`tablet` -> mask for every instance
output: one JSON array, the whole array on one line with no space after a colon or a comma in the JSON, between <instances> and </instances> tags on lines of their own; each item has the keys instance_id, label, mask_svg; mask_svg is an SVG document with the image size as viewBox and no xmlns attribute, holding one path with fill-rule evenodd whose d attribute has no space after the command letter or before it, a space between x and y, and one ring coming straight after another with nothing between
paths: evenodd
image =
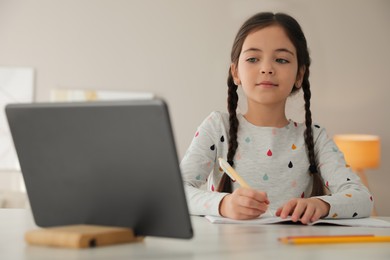
<instances>
[{"instance_id":1,"label":"tablet","mask_svg":"<svg viewBox=\"0 0 390 260\"><path fill-rule=\"evenodd\" d=\"M191 238L193 233L182 180L167 104L161 99L146 100L91 102L10 104L6 106L6 114L22 172L34 219L38 226L47 227L77 224L88 224L127 227L133 228L136 234L142 236L154 236L178 238Z\"/></svg>"}]
</instances>

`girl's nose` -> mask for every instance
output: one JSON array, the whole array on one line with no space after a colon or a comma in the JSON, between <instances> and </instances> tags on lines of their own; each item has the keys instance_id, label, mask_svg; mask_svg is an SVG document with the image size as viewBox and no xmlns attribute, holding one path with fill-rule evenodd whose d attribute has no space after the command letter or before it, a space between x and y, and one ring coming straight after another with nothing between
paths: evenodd
<instances>
[{"instance_id":1,"label":"girl's nose","mask_svg":"<svg viewBox=\"0 0 390 260\"><path fill-rule=\"evenodd\" d=\"M263 74L267 74L271 75L274 74L274 70L271 63L270 65L268 62L264 62L264 65L263 63L260 69L260 73Z\"/></svg>"},{"instance_id":2,"label":"girl's nose","mask_svg":"<svg viewBox=\"0 0 390 260\"><path fill-rule=\"evenodd\" d=\"M272 68L262 68L261 70L261 74L270 74L270 75L274 74L274 72Z\"/></svg>"}]
</instances>

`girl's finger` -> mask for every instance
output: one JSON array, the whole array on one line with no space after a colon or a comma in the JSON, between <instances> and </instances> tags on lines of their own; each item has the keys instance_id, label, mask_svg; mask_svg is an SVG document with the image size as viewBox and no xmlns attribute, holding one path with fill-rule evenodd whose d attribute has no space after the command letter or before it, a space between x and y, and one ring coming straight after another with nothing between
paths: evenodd
<instances>
[{"instance_id":1,"label":"girl's finger","mask_svg":"<svg viewBox=\"0 0 390 260\"><path fill-rule=\"evenodd\" d=\"M314 205L305 203L306 205L305 211L304 212L301 218L301 222L304 224L308 224L311 220L316 209L316 207Z\"/></svg>"},{"instance_id":2,"label":"girl's finger","mask_svg":"<svg viewBox=\"0 0 390 260\"><path fill-rule=\"evenodd\" d=\"M289 214L290 216L290 214L294 209L296 205L296 200L294 199L292 200L291 200L285 204L282 208L280 215L280 217L284 219L285 217L286 219Z\"/></svg>"}]
</instances>

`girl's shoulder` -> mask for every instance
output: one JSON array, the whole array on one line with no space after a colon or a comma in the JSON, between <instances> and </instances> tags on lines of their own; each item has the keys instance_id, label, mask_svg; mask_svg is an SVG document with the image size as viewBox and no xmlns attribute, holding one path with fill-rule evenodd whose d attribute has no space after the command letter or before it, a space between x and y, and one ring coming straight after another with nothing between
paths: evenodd
<instances>
[{"instance_id":1,"label":"girl's shoulder","mask_svg":"<svg viewBox=\"0 0 390 260\"><path fill-rule=\"evenodd\" d=\"M229 114L226 112L218 111L215 111L211 112L205 120L211 120L216 122L220 122L228 120Z\"/></svg>"},{"instance_id":2,"label":"girl's shoulder","mask_svg":"<svg viewBox=\"0 0 390 260\"><path fill-rule=\"evenodd\" d=\"M321 143L328 140L330 138L325 127L323 125L316 122L312 124L313 134L313 138L315 143Z\"/></svg>"},{"instance_id":3,"label":"girl's shoulder","mask_svg":"<svg viewBox=\"0 0 390 260\"><path fill-rule=\"evenodd\" d=\"M219 132L223 130L224 129L228 129L229 116L228 113L219 111L213 111L204 119L200 126L200 128L202 128L211 131L215 131Z\"/></svg>"},{"instance_id":4,"label":"girl's shoulder","mask_svg":"<svg viewBox=\"0 0 390 260\"><path fill-rule=\"evenodd\" d=\"M312 130L313 128L313 135L315 139L315 140L325 135L326 137L327 135L327 133L325 127L324 128L321 124L317 123L313 123Z\"/></svg>"},{"instance_id":5,"label":"girl's shoulder","mask_svg":"<svg viewBox=\"0 0 390 260\"><path fill-rule=\"evenodd\" d=\"M325 127L322 125L316 122L312 124L313 138L315 142L319 139L328 138L329 138ZM305 133L306 127L305 123L297 123L293 121L292 120L293 125L298 129L298 131L302 132L303 135Z\"/></svg>"}]
</instances>

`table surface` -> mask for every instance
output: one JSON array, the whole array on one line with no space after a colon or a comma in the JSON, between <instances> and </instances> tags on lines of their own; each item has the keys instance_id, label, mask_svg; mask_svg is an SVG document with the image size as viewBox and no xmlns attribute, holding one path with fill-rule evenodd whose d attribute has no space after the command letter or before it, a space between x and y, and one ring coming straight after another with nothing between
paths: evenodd
<instances>
[{"instance_id":1,"label":"table surface","mask_svg":"<svg viewBox=\"0 0 390 260\"><path fill-rule=\"evenodd\" d=\"M390 259L390 243L361 243L339 244L295 245L280 244L278 237L304 235L373 234L390 236L390 228L361 228L334 226L308 226L292 224L249 225L235 224L211 224L205 218L193 216L192 220L195 236L189 240L147 237L143 242L77 250L27 245L24 240L24 232L36 228L29 210L19 209L0 209L0 259L65 259L69 260L74 259L203 259L267 259L308 259L312 260L331 259L368 259L373 260ZM385 221L390 221L390 217L382 217Z\"/></svg>"}]
</instances>

